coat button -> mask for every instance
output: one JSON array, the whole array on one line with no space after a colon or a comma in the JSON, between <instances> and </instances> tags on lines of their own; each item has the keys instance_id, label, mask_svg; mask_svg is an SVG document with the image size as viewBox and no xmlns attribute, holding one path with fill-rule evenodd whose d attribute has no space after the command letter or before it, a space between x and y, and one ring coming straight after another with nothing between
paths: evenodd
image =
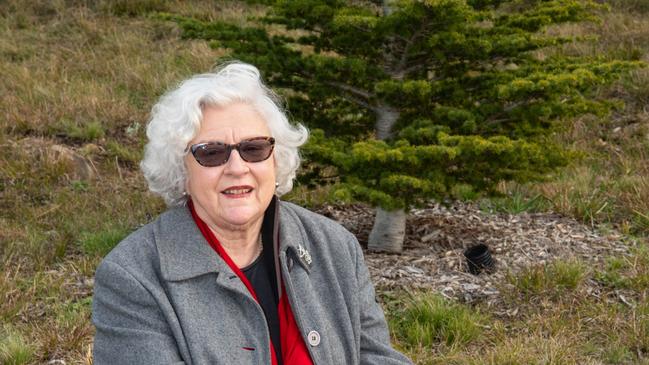
<instances>
[{"instance_id":1,"label":"coat button","mask_svg":"<svg viewBox=\"0 0 649 365\"><path fill-rule=\"evenodd\" d=\"M319 345L321 340L320 334L316 331L315 330L308 333L308 341L310 345L314 347Z\"/></svg>"}]
</instances>

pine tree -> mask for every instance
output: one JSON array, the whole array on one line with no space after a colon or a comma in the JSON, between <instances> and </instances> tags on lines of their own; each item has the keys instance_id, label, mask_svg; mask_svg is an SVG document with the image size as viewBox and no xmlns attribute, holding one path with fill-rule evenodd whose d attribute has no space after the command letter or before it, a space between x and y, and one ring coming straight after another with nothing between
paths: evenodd
<instances>
[{"instance_id":1,"label":"pine tree","mask_svg":"<svg viewBox=\"0 0 649 365\"><path fill-rule=\"evenodd\" d=\"M242 27L224 22L209 22L167 14L162 17L179 23L184 37L209 40L212 46L230 48L232 57L259 66L271 86L285 90L292 116L312 128L312 137L304 152L312 167L325 166L334 167L338 177L334 194L340 199L365 201L377 207L376 220L369 239L370 249L401 252L405 228L406 209L431 199L446 199L457 186L477 192L492 193L499 181L535 182L568 162L570 152L549 142L548 135L574 117L586 113L605 115L613 103L592 98L593 90L616 79L623 73L640 63L544 55L544 49L575 40L547 35L542 31L553 24L595 20L595 10L602 7L589 0L407 0L390 1L282 0L274 2L258 27Z\"/></svg>"}]
</instances>

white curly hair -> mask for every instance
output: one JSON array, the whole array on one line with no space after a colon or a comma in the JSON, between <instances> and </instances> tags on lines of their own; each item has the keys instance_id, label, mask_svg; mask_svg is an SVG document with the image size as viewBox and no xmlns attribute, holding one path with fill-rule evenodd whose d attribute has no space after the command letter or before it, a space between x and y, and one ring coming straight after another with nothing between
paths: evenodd
<instances>
[{"instance_id":1,"label":"white curly hair","mask_svg":"<svg viewBox=\"0 0 649 365\"><path fill-rule=\"evenodd\" d=\"M251 106L262 116L276 142L274 150L277 185L276 194L281 195L291 191L296 173L301 161L298 148L305 143L308 137L308 130L301 124L291 125L282 109L279 97L262 82L258 68L238 61L223 65L210 73L196 75L180 83L178 87L163 95L153 107L146 132L148 139L140 166L147 181L150 191L161 196L170 207L185 204L187 197L185 193L186 170L184 159L189 142L196 136L200 129L202 118L202 111L205 106L226 106L240 101Z\"/></svg>"}]
</instances>

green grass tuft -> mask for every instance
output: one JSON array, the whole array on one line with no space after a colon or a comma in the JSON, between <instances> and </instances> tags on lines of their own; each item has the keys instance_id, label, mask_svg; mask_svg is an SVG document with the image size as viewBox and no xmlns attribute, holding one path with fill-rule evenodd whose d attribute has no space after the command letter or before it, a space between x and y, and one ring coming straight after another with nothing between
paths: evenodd
<instances>
[{"instance_id":1,"label":"green grass tuft","mask_svg":"<svg viewBox=\"0 0 649 365\"><path fill-rule=\"evenodd\" d=\"M131 230L121 227L112 227L96 232L88 232L82 233L79 240L79 244L84 253L90 255L95 255L104 256L131 232Z\"/></svg>"},{"instance_id":2,"label":"green grass tuft","mask_svg":"<svg viewBox=\"0 0 649 365\"><path fill-rule=\"evenodd\" d=\"M479 324L483 321L483 316L465 306L451 302L438 295L425 294L414 298L405 308L394 313L390 321L397 337L410 347L415 348L422 347L431 348L441 343L449 347L455 347L466 344L474 340L481 334L482 330Z\"/></svg>"},{"instance_id":3,"label":"green grass tuft","mask_svg":"<svg viewBox=\"0 0 649 365\"><path fill-rule=\"evenodd\" d=\"M52 128L55 135L74 140L85 142L89 142L98 140L104 137L105 133L104 129L101 123L97 121L93 121L80 125L77 123L67 120L62 120Z\"/></svg>"},{"instance_id":4,"label":"green grass tuft","mask_svg":"<svg viewBox=\"0 0 649 365\"><path fill-rule=\"evenodd\" d=\"M604 269L599 271L595 272L595 279L607 286L613 289L629 289L641 292L646 292L649 288L649 247L645 245L641 245L632 249L631 256L627 257L616 257L608 259Z\"/></svg>"},{"instance_id":5,"label":"green grass tuft","mask_svg":"<svg viewBox=\"0 0 649 365\"><path fill-rule=\"evenodd\" d=\"M626 347L622 345L618 344L611 344L605 348L604 353L604 358L607 363L612 364L622 364L629 363L633 358L633 353Z\"/></svg>"},{"instance_id":6,"label":"green grass tuft","mask_svg":"<svg viewBox=\"0 0 649 365\"><path fill-rule=\"evenodd\" d=\"M0 363L8 365L17 365L30 363L33 359L35 354L35 349L32 345L28 344L21 334L8 328L0 330L0 356Z\"/></svg>"},{"instance_id":7,"label":"green grass tuft","mask_svg":"<svg viewBox=\"0 0 649 365\"><path fill-rule=\"evenodd\" d=\"M628 285L628 278L623 275L623 272L628 265L627 261L623 258L619 257L612 257L607 260L604 270L598 271L595 273L595 277L598 281L607 286L614 288L626 288Z\"/></svg>"},{"instance_id":8,"label":"green grass tuft","mask_svg":"<svg viewBox=\"0 0 649 365\"><path fill-rule=\"evenodd\" d=\"M114 141L107 141L106 148L107 152L111 157L116 158L120 161L137 166L138 162L142 159L142 153L138 151L135 151L126 146Z\"/></svg>"},{"instance_id":9,"label":"green grass tuft","mask_svg":"<svg viewBox=\"0 0 649 365\"><path fill-rule=\"evenodd\" d=\"M550 274L552 279L552 283L560 290L576 290L586 277L587 271L586 266L578 261L557 261L550 266Z\"/></svg>"},{"instance_id":10,"label":"green grass tuft","mask_svg":"<svg viewBox=\"0 0 649 365\"><path fill-rule=\"evenodd\" d=\"M549 265L539 265L527 268L515 275L509 275L508 278L511 284L525 297L539 296L549 294L561 294L570 291L576 290L585 279L587 272L586 267L581 263L577 261L556 261Z\"/></svg>"}]
</instances>

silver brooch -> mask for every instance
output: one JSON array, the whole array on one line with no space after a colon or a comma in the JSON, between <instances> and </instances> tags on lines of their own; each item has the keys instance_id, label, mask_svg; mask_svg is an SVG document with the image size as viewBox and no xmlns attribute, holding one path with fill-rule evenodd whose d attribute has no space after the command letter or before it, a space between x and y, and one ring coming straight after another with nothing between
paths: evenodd
<instances>
[{"instance_id":1,"label":"silver brooch","mask_svg":"<svg viewBox=\"0 0 649 365\"><path fill-rule=\"evenodd\" d=\"M312 259L310 253L300 244L298 244L298 254L299 258L305 262L309 265L311 265L312 261Z\"/></svg>"}]
</instances>

